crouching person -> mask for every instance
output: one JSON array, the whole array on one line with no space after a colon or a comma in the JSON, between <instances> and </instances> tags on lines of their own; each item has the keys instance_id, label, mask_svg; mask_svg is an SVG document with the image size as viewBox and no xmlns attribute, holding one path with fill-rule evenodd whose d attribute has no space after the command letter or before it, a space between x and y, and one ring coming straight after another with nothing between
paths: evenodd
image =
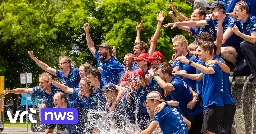
<instances>
[{"instance_id":1,"label":"crouching person","mask_svg":"<svg viewBox=\"0 0 256 134\"><path fill-rule=\"evenodd\" d=\"M164 134L170 134L174 133L183 134L188 134L188 127L190 127L190 122L184 118L182 116L178 111L176 108L173 108L166 105L161 111L154 114L152 121L147 129L146 129L139 134L151 134L154 130L159 125L163 133ZM161 96L161 94L157 91L153 91L149 93L146 98L146 104L148 111L148 112L153 113L156 107L164 101Z\"/></svg>"}]
</instances>

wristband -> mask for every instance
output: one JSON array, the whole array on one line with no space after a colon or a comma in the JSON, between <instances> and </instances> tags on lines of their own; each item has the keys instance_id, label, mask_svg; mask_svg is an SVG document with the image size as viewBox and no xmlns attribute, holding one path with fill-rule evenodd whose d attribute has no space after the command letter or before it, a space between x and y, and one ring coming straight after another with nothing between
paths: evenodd
<instances>
[{"instance_id":1,"label":"wristband","mask_svg":"<svg viewBox=\"0 0 256 134\"><path fill-rule=\"evenodd\" d=\"M168 106L168 102L166 101L164 101L167 106Z\"/></svg>"},{"instance_id":2,"label":"wristband","mask_svg":"<svg viewBox=\"0 0 256 134\"><path fill-rule=\"evenodd\" d=\"M154 78L154 76L158 76L157 72L156 74L155 72L153 75Z\"/></svg>"},{"instance_id":3,"label":"wristband","mask_svg":"<svg viewBox=\"0 0 256 134\"><path fill-rule=\"evenodd\" d=\"M189 60L189 65L193 64L191 63L193 62Z\"/></svg>"}]
</instances>

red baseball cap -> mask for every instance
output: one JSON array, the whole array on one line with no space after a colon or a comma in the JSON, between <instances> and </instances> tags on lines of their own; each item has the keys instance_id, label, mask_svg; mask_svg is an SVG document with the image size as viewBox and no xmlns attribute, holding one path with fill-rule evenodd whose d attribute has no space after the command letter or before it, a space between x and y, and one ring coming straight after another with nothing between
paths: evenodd
<instances>
[{"instance_id":1,"label":"red baseball cap","mask_svg":"<svg viewBox=\"0 0 256 134\"><path fill-rule=\"evenodd\" d=\"M152 55L147 58L151 61L154 60L161 60L163 62L164 61L164 57L163 56L159 51L156 51L152 53Z\"/></svg>"},{"instance_id":2,"label":"red baseball cap","mask_svg":"<svg viewBox=\"0 0 256 134\"><path fill-rule=\"evenodd\" d=\"M142 60L147 61L148 61L149 54L147 53L141 53L138 57L134 57L134 61L144 61Z\"/></svg>"}]
</instances>

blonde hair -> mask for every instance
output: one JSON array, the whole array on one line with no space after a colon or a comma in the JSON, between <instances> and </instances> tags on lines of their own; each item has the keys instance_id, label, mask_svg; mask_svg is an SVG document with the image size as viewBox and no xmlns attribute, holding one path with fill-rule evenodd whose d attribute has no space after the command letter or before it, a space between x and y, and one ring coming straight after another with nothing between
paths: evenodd
<instances>
[{"instance_id":1,"label":"blonde hair","mask_svg":"<svg viewBox=\"0 0 256 134\"><path fill-rule=\"evenodd\" d=\"M67 56L59 56L59 60L64 59L66 59L68 63L71 63L71 59Z\"/></svg>"},{"instance_id":2,"label":"blonde hair","mask_svg":"<svg viewBox=\"0 0 256 134\"><path fill-rule=\"evenodd\" d=\"M172 40L173 43L177 41L179 41L183 44L181 45L185 45L188 46L188 42L186 38L182 35L176 35Z\"/></svg>"},{"instance_id":3,"label":"blonde hair","mask_svg":"<svg viewBox=\"0 0 256 134\"><path fill-rule=\"evenodd\" d=\"M191 43L190 45L189 43L188 50L191 51L196 51L196 50L198 46L199 45L197 45L193 43Z\"/></svg>"},{"instance_id":4,"label":"blonde hair","mask_svg":"<svg viewBox=\"0 0 256 134\"><path fill-rule=\"evenodd\" d=\"M50 74L46 72L43 73L39 75L39 79L44 79L42 80L48 81L52 78Z\"/></svg>"}]
</instances>

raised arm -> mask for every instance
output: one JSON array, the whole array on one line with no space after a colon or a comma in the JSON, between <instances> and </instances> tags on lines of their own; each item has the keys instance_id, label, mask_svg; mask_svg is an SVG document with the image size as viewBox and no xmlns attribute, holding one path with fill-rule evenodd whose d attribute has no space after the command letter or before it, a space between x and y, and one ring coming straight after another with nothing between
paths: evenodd
<instances>
[{"instance_id":1,"label":"raised arm","mask_svg":"<svg viewBox=\"0 0 256 134\"><path fill-rule=\"evenodd\" d=\"M158 21L156 30L153 36L150 41L150 47L148 52L150 56L153 52L154 52L156 48L157 40L159 36L163 21L165 17L165 15L164 11L161 11L157 16L157 21Z\"/></svg>"},{"instance_id":2,"label":"raised arm","mask_svg":"<svg viewBox=\"0 0 256 134\"><path fill-rule=\"evenodd\" d=\"M172 5L169 5L169 9L170 7L177 15L182 21L187 21L190 19L181 13L175 8L174 4L170 4Z\"/></svg>"},{"instance_id":3,"label":"raised arm","mask_svg":"<svg viewBox=\"0 0 256 134\"><path fill-rule=\"evenodd\" d=\"M56 76L56 69L50 67L46 64L38 59L34 56L33 51L28 51L28 53L32 60L34 60L39 67L48 72L51 73L51 74Z\"/></svg>"},{"instance_id":4,"label":"raised arm","mask_svg":"<svg viewBox=\"0 0 256 134\"><path fill-rule=\"evenodd\" d=\"M193 80L195 80L199 81L203 79L203 73L197 74L187 74L185 71L181 70L180 71L176 71L172 74L177 75Z\"/></svg>"},{"instance_id":5,"label":"raised arm","mask_svg":"<svg viewBox=\"0 0 256 134\"><path fill-rule=\"evenodd\" d=\"M139 134L152 134L152 133L156 127L157 127L159 123L156 121L152 121L148 127L148 128L144 130Z\"/></svg>"},{"instance_id":6,"label":"raised arm","mask_svg":"<svg viewBox=\"0 0 256 134\"><path fill-rule=\"evenodd\" d=\"M173 11L169 11L169 13L168 13L171 18L172 18L174 22L180 22L173 13Z\"/></svg>"},{"instance_id":7,"label":"raised arm","mask_svg":"<svg viewBox=\"0 0 256 134\"><path fill-rule=\"evenodd\" d=\"M187 64L191 63L189 64L194 67L196 68L200 71L205 74L214 74L215 73L214 69L210 67L208 68L204 66L197 63L193 62L190 63L189 61L185 56L181 56L177 58L177 60L183 63Z\"/></svg>"},{"instance_id":8,"label":"raised arm","mask_svg":"<svg viewBox=\"0 0 256 134\"><path fill-rule=\"evenodd\" d=\"M148 72L151 76L152 77L156 80L160 87L164 89L164 94L165 96L169 94L171 92L169 91L175 90L174 86L170 83L166 83L163 79L161 79L151 68Z\"/></svg>"},{"instance_id":9,"label":"raised arm","mask_svg":"<svg viewBox=\"0 0 256 134\"><path fill-rule=\"evenodd\" d=\"M84 28L86 36L87 45L90 51L94 56L96 51L93 40L91 38L89 31L90 27L88 23L84 24L83 28Z\"/></svg>"},{"instance_id":10,"label":"raised arm","mask_svg":"<svg viewBox=\"0 0 256 134\"><path fill-rule=\"evenodd\" d=\"M206 62L206 66L208 66L212 64L216 64L220 67L222 71L229 74L231 71L229 67L224 63L219 62L221 61L215 60L211 60Z\"/></svg>"},{"instance_id":11,"label":"raised arm","mask_svg":"<svg viewBox=\"0 0 256 134\"><path fill-rule=\"evenodd\" d=\"M142 20L140 24L137 23L136 28L137 33L135 43L139 43L140 41L140 34L141 30L143 27L143 22Z\"/></svg>"},{"instance_id":12,"label":"raised arm","mask_svg":"<svg viewBox=\"0 0 256 134\"><path fill-rule=\"evenodd\" d=\"M33 89L31 88L17 88L12 90L6 89L5 92L6 94L10 93L19 94L28 93L32 93L33 91Z\"/></svg>"},{"instance_id":13,"label":"raised arm","mask_svg":"<svg viewBox=\"0 0 256 134\"><path fill-rule=\"evenodd\" d=\"M223 26L222 25L225 18L225 14L221 13L223 12L221 11L218 13L220 14L218 18L218 27L217 31L216 46L217 47L216 54L219 55L220 55L221 51L223 36Z\"/></svg>"},{"instance_id":14,"label":"raised arm","mask_svg":"<svg viewBox=\"0 0 256 134\"><path fill-rule=\"evenodd\" d=\"M63 91L66 93L71 94L73 94L73 90L75 90L73 88L69 88L69 87L64 85L64 84L59 83L53 80L52 79L52 84L58 87Z\"/></svg>"}]
</instances>

